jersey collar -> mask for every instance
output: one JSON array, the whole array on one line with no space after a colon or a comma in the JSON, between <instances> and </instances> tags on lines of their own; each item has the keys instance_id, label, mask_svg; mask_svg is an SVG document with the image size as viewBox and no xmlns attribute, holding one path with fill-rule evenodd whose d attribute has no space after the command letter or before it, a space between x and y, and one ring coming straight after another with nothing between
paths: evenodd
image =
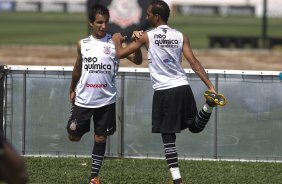
<instances>
[{"instance_id":1,"label":"jersey collar","mask_svg":"<svg viewBox=\"0 0 282 184\"><path fill-rule=\"evenodd\" d=\"M106 42L110 40L108 39L111 39L111 35L107 33L106 34L103 38L98 39L98 38L93 37L93 35L91 35L91 39L94 40L105 42L106 40Z\"/></svg>"},{"instance_id":2,"label":"jersey collar","mask_svg":"<svg viewBox=\"0 0 282 184\"><path fill-rule=\"evenodd\" d=\"M169 28L169 26L167 25L161 25L156 28Z\"/></svg>"}]
</instances>

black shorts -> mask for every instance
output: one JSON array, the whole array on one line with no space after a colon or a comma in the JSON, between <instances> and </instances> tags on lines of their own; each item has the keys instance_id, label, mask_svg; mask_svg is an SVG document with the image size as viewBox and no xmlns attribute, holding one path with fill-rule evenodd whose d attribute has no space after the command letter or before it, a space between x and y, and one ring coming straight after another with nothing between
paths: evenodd
<instances>
[{"instance_id":1,"label":"black shorts","mask_svg":"<svg viewBox=\"0 0 282 184\"><path fill-rule=\"evenodd\" d=\"M94 131L96 135L113 135L116 130L116 110L115 103L98 108L86 108L75 105L73 105L71 111L71 115L67 125L67 130L70 135L81 137L81 136L90 131L90 127L91 117L93 116L94 127Z\"/></svg>"},{"instance_id":2,"label":"black shorts","mask_svg":"<svg viewBox=\"0 0 282 184\"><path fill-rule=\"evenodd\" d=\"M0 156L3 151L3 148L4 140L1 136L0 139Z\"/></svg>"},{"instance_id":3,"label":"black shorts","mask_svg":"<svg viewBox=\"0 0 282 184\"><path fill-rule=\"evenodd\" d=\"M4 138L3 135L3 131L4 130L0 129L0 151L3 147Z\"/></svg>"},{"instance_id":4,"label":"black shorts","mask_svg":"<svg viewBox=\"0 0 282 184\"><path fill-rule=\"evenodd\" d=\"M5 141L5 140L2 134L0 134L0 150L4 149L3 148L3 145Z\"/></svg>"},{"instance_id":5,"label":"black shorts","mask_svg":"<svg viewBox=\"0 0 282 184\"><path fill-rule=\"evenodd\" d=\"M2 136L0 134L0 156L3 155L4 151L4 144L8 143L7 142L6 139Z\"/></svg>"},{"instance_id":6,"label":"black shorts","mask_svg":"<svg viewBox=\"0 0 282 184\"><path fill-rule=\"evenodd\" d=\"M152 133L179 133L183 130L187 128L190 123L195 119L197 113L197 109L195 99L192 91L189 85L181 86L169 89L163 90L159 90L155 91L153 96L152 119Z\"/></svg>"}]
</instances>

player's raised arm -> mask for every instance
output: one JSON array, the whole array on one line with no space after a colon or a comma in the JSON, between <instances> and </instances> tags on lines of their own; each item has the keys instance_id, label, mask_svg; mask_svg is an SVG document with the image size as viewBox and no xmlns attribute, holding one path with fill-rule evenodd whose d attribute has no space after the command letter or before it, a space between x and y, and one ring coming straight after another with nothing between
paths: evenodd
<instances>
[{"instance_id":1,"label":"player's raised arm","mask_svg":"<svg viewBox=\"0 0 282 184\"><path fill-rule=\"evenodd\" d=\"M208 76L200 62L198 60L193 53L192 48L191 50L190 43L188 37L183 34L183 54L185 58L186 58L190 65L192 69L201 79L206 85L210 91L215 92L216 92L214 86L209 79Z\"/></svg>"},{"instance_id":2,"label":"player's raised arm","mask_svg":"<svg viewBox=\"0 0 282 184\"><path fill-rule=\"evenodd\" d=\"M141 48L138 49L133 53L127 56L126 58L134 63L134 64L138 65L142 64L143 60L142 51L141 53ZM141 37L143 33L143 31L133 31L131 39L132 39L132 42L136 42ZM122 44L123 49L124 48L128 46L127 45L124 41Z\"/></svg>"},{"instance_id":3,"label":"player's raised arm","mask_svg":"<svg viewBox=\"0 0 282 184\"><path fill-rule=\"evenodd\" d=\"M124 41L124 37L119 33L115 33L112 38L113 41L115 45L116 51L116 56L121 59L122 58L124 58L137 51L138 50L142 51L140 49L143 44L146 44L146 38L148 41L148 38L147 33L143 32L143 33L140 37L140 38L130 43L124 48L122 46L122 42Z\"/></svg>"}]
</instances>

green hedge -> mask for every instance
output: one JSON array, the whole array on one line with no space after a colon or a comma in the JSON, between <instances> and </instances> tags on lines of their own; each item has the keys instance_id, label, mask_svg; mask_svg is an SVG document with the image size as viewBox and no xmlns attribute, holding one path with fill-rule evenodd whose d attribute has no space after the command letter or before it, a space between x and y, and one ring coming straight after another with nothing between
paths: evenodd
<instances>
[{"instance_id":1,"label":"green hedge","mask_svg":"<svg viewBox=\"0 0 282 184\"><path fill-rule=\"evenodd\" d=\"M76 44L78 39L86 37L88 33L87 21L86 14L80 13L47 13L25 12L0 12L0 23L1 27L0 32L0 44L36 44L65 45ZM190 37L192 48L208 48L208 35L232 35L261 36L261 19L256 17L232 16L234 17L226 16L191 16L171 15L169 23L170 26L178 29ZM270 18L268 21L268 28L267 32L269 36L282 37L282 18Z\"/></svg>"}]
</instances>

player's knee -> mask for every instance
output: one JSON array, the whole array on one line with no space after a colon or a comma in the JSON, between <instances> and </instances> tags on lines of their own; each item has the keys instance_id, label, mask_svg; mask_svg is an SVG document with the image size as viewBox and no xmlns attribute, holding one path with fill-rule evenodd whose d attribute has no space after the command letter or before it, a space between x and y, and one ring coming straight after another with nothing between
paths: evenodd
<instances>
[{"instance_id":1,"label":"player's knee","mask_svg":"<svg viewBox=\"0 0 282 184\"><path fill-rule=\"evenodd\" d=\"M195 126L190 126L189 129L190 132L193 133L199 133L204 129L201 129Z\"/></svg>"},{"instance_id":2,"label":"player's knee","mask_svg":"<svg viewBox=\"0 0 282 184\"><path fill-rule=\"evenodd\" d=\"M203 130L199 130L189 129L191 133L199 133Z\"/></svg>"},{"instance_id":3,"label":"player's knee","mask_svg":"<svg viewBox=\"0 0 282 184\"><path fill-rule=\"evenodd\" d=\"M12 177L12 178L7 179L7 182L10 183L23 184L27 184L28 182L28 178L26 172L22 172L17 174L15 172Z\"/></svg>"},{"instance_id":4,"label":"player's knee","mask_svg":"<svg viewBox=\"0 0 282 184\"><path fill-rule=\"evenodd\" d=\"M25 166L24 162L18 161L20 163L16 163L16 165L10 166L10 170L5 172L7 174L6 178L3 178L4 181L7 181L7 183L23 184L27 184L28 182L28 177Z\"/></svg>"},{"instance_id":5,"label":"player's knee","mask_svg":"<svg viewBox=\"0 0 282 184\"><path fill-rule=\"evenodd\" d=\"M102 136L96 135L94 136L95 142L100 143L105 143L107 139L107 136Z\"/></svg>"},{"instance_id":6,"label":"player's knee","mask_svg":"<svg viewBox=\"0 0 282 184\"><path fill-rule=\"evenodd\" d=\"M27 174L25 170L23 170L23 171L19 173L18 178L18 179L17 183L20 184L27 184L28 182L28 178Z\"/></svg>"},{"instance_id":7,"label":"player's knee","mask_svg":"<svg viewBox=\"0 0 282 184\"><path fill-rule=\"evenodd\" d=\"M75 142L76 142L80 141L81 137L77 136L68 135L69 140Z\"/></svg>"}]
</instances>

